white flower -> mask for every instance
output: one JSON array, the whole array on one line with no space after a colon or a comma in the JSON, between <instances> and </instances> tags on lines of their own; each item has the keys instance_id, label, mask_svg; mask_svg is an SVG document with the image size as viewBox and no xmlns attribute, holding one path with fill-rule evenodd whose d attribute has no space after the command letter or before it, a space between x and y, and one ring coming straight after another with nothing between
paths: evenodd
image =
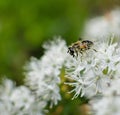
<instances>
[{"instance_id":1,"label":"white flower","mask_svg":"<svg viewBox=\"0 0 120 115\"><path fill-rule=\"evenodd\" d=\"M14 89L14 91L11 95L10 99L15 106L16 108L20 108L24 107L24 109L28 109L30 106L32 102L33 104L34 98L27 98L30 96L30 92L26 87L22 86L19 87ZM21 94L24 92L24 95Z\"/></svg>"},{"instance_id":2,"label":"white flower","mask_svg":"<svg viewBox=\"0 0 120 115\"><path fill-rule=\"evenodd\" d=\"M104 97L97 102L96 100L92 105L94 112L95 110L95 115L120 115L120 108L119 110L120 104L120 97L115 96L117 97L112 96L114 97Z\"/></svg>"},{"instance_id":3,"label":"white flower","mask_svg":"<svg viewBox=\"0 0 120 115\"><path fill-rule=\"evenodd\" d=\"M83 96L84 95L88 97L94 96L96 94L100 93L104 93L111 83L113 79L117 79L119 77L120 71L119 73L120 63L120 52L119 54L120 49L118 44L112 42L113 40L107 40L103 42L99 41L97 44L95 41L95 47L94 47L96 51L95 51L91 49L86 52L83 53L83 56L79 56L77 59L73 58L70 58L67 63L66 66L67 69L66 70L67 77L71 79L71 82L65 83L72 86L75 88L71 91L73 92L74 90L75 94L73 98L75 98L79 95ZM111 39L113 39L112 37Z\"/></svg>"},{"instance_id":4,"label":"white flower","mask_svg":"<svg viewBox=\"0 0 120 115\"><path fill-rule=\"evenodd\" d=\"M92 19L87 22L86 21L85 29L83 35L84 37L88 39L88 38L93 40L96 39L100 39L98 40L104 39L109 36L110 37L113 33L117 38L118 40L120 36L120 9L116 9L114 10L113 10L109 12L107 12L104 16L100 16Z\"/></svg>"},{"instance_id":5,"label":"white flower","mask_svg":"<svg viewBox=\"0 0 120 115\"><path fill-rule=\"evenodd\" d=\"M41 115L44 113L42 113L44 108L46 104L42 102L39 102L39 104L42 103L42 104L38 109L38 104L35 100L35 97L33 96L28 88L24 86L16 87L14 83L10 80L6 79L4 80L2 85L0 85L0 111L1 115L16 115L14 114L21 115L33 115L33 113L37 115ZM34 109L35 108L37 109Z\"/></svg>"},{"instance_id":6,"label":"white flower","mask_svg":"<svg viewBox=\"0 0 120 115\"><path fill-rule=\"evenodd\" d=\"M60 83L60 77L59 77L61 69L64 64L66 59L67 59L67 47L65 41L59 38L58 38L53 41L48 42L43 45L44 49L45 49L45 53L42 57L41 59L31 58L31 60L25 67L26 71L25 74L26 78L25 81L28 86L33 90L34 90L37 96L40 100L43 100L47 102L51 102L51 106L50 104L51 108L54 103L56 105L59 100L61 100L61 97L59 91L59 86L58 86Z\"/></svg>"},{"instance_id":7,"label":"white flower","mask_svg":"<svg viewBox=\"0 0 120 115\"><path fill-rule=\"evenodd\" d=\"M91 108L92 112L91 110L92 114L94 112L95 115L120 115L120 108L119 110L120 104L120 79L117 79L113 81L110 87L109 87L101 98L93 98L92 101L90 101Z\"/></svg>"}]
</instances>

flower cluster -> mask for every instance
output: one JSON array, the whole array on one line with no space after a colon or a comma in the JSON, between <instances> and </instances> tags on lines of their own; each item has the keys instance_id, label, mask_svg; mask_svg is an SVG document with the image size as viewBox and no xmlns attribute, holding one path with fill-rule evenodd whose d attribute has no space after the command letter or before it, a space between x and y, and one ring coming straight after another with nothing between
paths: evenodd
<instances>
[{"instance_id":1,"label":"flower cluster","mask_svg":"<svg viewBox=\"0 0 120 115\"><path fill-rule=\"evenodd\" d=\"M109 86L110 86L112 81L115 79L119 78L120 72L119 70L120 66L120 48L118 44L119 43L113 43L113 38L106 40L103 42L99 41L101 42L95 43L94 49L95 47L96 51L95 51L92 49L86 52L84 52L82 56L77 57L77 59L73 58L67 62L66 67L66 73L68 78L71 79L71 82L65 83L72 86L75 88L70 92L75 92L75 94L73 98L75 98L79 95L83 96L84 95L90 98L91 97L95 95L100 93L104 93Z\"/></svg>"},{"instance_id":2,"label":"flower cluster","mask_svg":"<svg viewBox=\"0 0 120 115\"><path fill-rule=\"evenodd\" d=\"M35 100L34 95L33 97L30 91L27 87L23 86L17 87L15 85L11 80L7 79L6 78L3 82L3 83L0 87L0 114L3 115L34 115L32 114L39 115L43 115L43 110L45 106L45 103L43 102L38 102L40 103L35 102Z\"/></svg>"},{"instance_id":3,"label":"flower cluster","mask_svg":"<svg viewBox=\"0 0 120 115\"><path fill-rule=\"evenodd\" d=\"M1 84L0 89L0 113L3 115L42 115L46 112L45 109L49 101L50 103L50 107L57 104L59 100L61 100L59 85L61 81L59 76L62 68L67 58L67 47L65 41L60 38L58 38L54 40L46 43L43 46L45 50L45 52L41 59L37 59L32 57L30 62L28 62L25 66L25 85L27 85L27 87L23 85L23 86L16 87L14 82L8 79L3 80L3 84Z\"/></svg>"},{"instance_id":4,"label":"flower cluster","mask_svg":"<svg viewBox=\"0 0 120 115\"><path fill-rule=\"evenodd\" d=\"M26 85L30 87L34 92L39 99L40 100L42 100L46 102L51 102L50 107L52 107L54 103L56 105L61 98L59 91L60 77L59 77L61 69L67 57L67 47L65 41L60 39L61 38L58 38L53 41L45 43L43 46L43 47L45 50L45 52L42 58L41 59L31 58L31 60L25 67L26 73L25 71L26 80L25 78Z\"/></svg>"},{"instance_id":5,"label":"flower cluster","mask_svg":"<svg viewBox=\"0 0 120 115\"><path fill-rule=\"evenodd\" d=\"M58 38L52 41L48 42L43 45L45 52L43 56L39 59L32 57L30 61L25 66L25 85L27 86L22 86L16 87L14 83L7 79L4 80L2 85L0 85L0 113L3 115L41 115L45 114L45 108L49 103L51 107L57 104L61 99L59 85L61 82L60 78L61 68L64 66L66 72L66 76L70 80L64 84L72 86L74 88L69 93L75 92L73 99L79 96L85 96L90 99L91 99L90 104L92 108L92 112L95 112L96 115L118 115L120 112L119 108L120 104L120 70L119 72L120 64L120 48L119 43L114 41L114 37L101 41L93 42L94 43L93 47L82 52L83 53L78 53L78 56L73 57L67 53L67 47L65 41L60 38ZM94 99L94 96L99 97ZM111 107L111 109L108 108ZM102 111L99 110L102 109Z\"/></svg>"}]
</instances>

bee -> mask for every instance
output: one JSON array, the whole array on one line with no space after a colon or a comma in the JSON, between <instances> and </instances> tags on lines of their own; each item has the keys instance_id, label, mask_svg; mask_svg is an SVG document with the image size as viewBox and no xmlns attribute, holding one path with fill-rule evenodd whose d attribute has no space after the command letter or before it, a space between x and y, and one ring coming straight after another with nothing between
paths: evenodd
<instances>
[{"instance_id":1,"label":"bee","mask_svg":"<svg viewBox=\"0 0 120 115\"><path fill-rule=\"evenodd\" d=\"M82 53L90 49L94 44L93 42L88 40L84 40L82 41L78 40L77 42L73 43L72 44L72 45L68 47L68 53L74 57L77 56L77 58L79 53L82 54L84 54Z\"/></svg>"}]
</instances>

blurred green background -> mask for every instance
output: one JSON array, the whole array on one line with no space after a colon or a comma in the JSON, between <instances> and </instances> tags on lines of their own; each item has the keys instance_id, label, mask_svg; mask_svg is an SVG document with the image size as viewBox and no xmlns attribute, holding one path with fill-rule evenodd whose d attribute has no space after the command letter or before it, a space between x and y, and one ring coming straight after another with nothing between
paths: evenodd
<instances>
[{"instance_id":1,"label":"blurred green background","mask_svg":"<svg viewBox=\"0 0 120 115\"><path fill-rule=\"evenodd\" d=\"M39 58L43 53L42 44L47 40L53 38L53 36L59 36L59 35L66 39L67 43L69 44L74 41L76 41L81 34L82 33L85 22L87 19L98 15L98 14L102 14L106 11L114 8L115 7L119 6L120 2L119 0L66 0L0 0L0 74L1 78L5 76L7 76L16 81L18 85L22 84L24 76L23 75L23 65L24 65L26 61L28 61L31 56L34 56ZM71 108L66 108L69 109Z\"/></svg>"},{"instance_id":2,"label":"blurred green background","mask_svg":"<svg viewBox=\"0 0 120 115\"><path fill-rule=\"evenodd\" d=\"M56 35L57 36L59 35L66 39L66 40L68 44L78 39L83 29L85 21L89 18L102 13L106 10L112 9L114 7L120 3L119 0L106 0L74 0L20 0L0 0L0 73L1 77L6 76L4 75L8 76L13 79L19 84L23 83L22 82L23 77L22 72L23 72L22 68L26 61L28 61L31 56L39 57L43 54L43 50L41 46L42 43Z\"/></svg>"}]
</instances>

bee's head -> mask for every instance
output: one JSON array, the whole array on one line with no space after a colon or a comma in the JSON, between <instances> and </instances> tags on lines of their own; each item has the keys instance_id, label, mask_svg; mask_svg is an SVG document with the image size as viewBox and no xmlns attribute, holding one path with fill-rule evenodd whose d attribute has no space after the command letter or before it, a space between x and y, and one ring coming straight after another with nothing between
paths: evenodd
<instances>
[{"instance_id":1,"label":"bee's head","mask_svg":"<svg viewBox=\"0 0 120 115\"><path fill-rule=\"evenodd\" d=\"M68 49L68 53L74 57L75 55L74 54L75 52L73 47L69 46Z\"/></svg>"}]
</instances>

